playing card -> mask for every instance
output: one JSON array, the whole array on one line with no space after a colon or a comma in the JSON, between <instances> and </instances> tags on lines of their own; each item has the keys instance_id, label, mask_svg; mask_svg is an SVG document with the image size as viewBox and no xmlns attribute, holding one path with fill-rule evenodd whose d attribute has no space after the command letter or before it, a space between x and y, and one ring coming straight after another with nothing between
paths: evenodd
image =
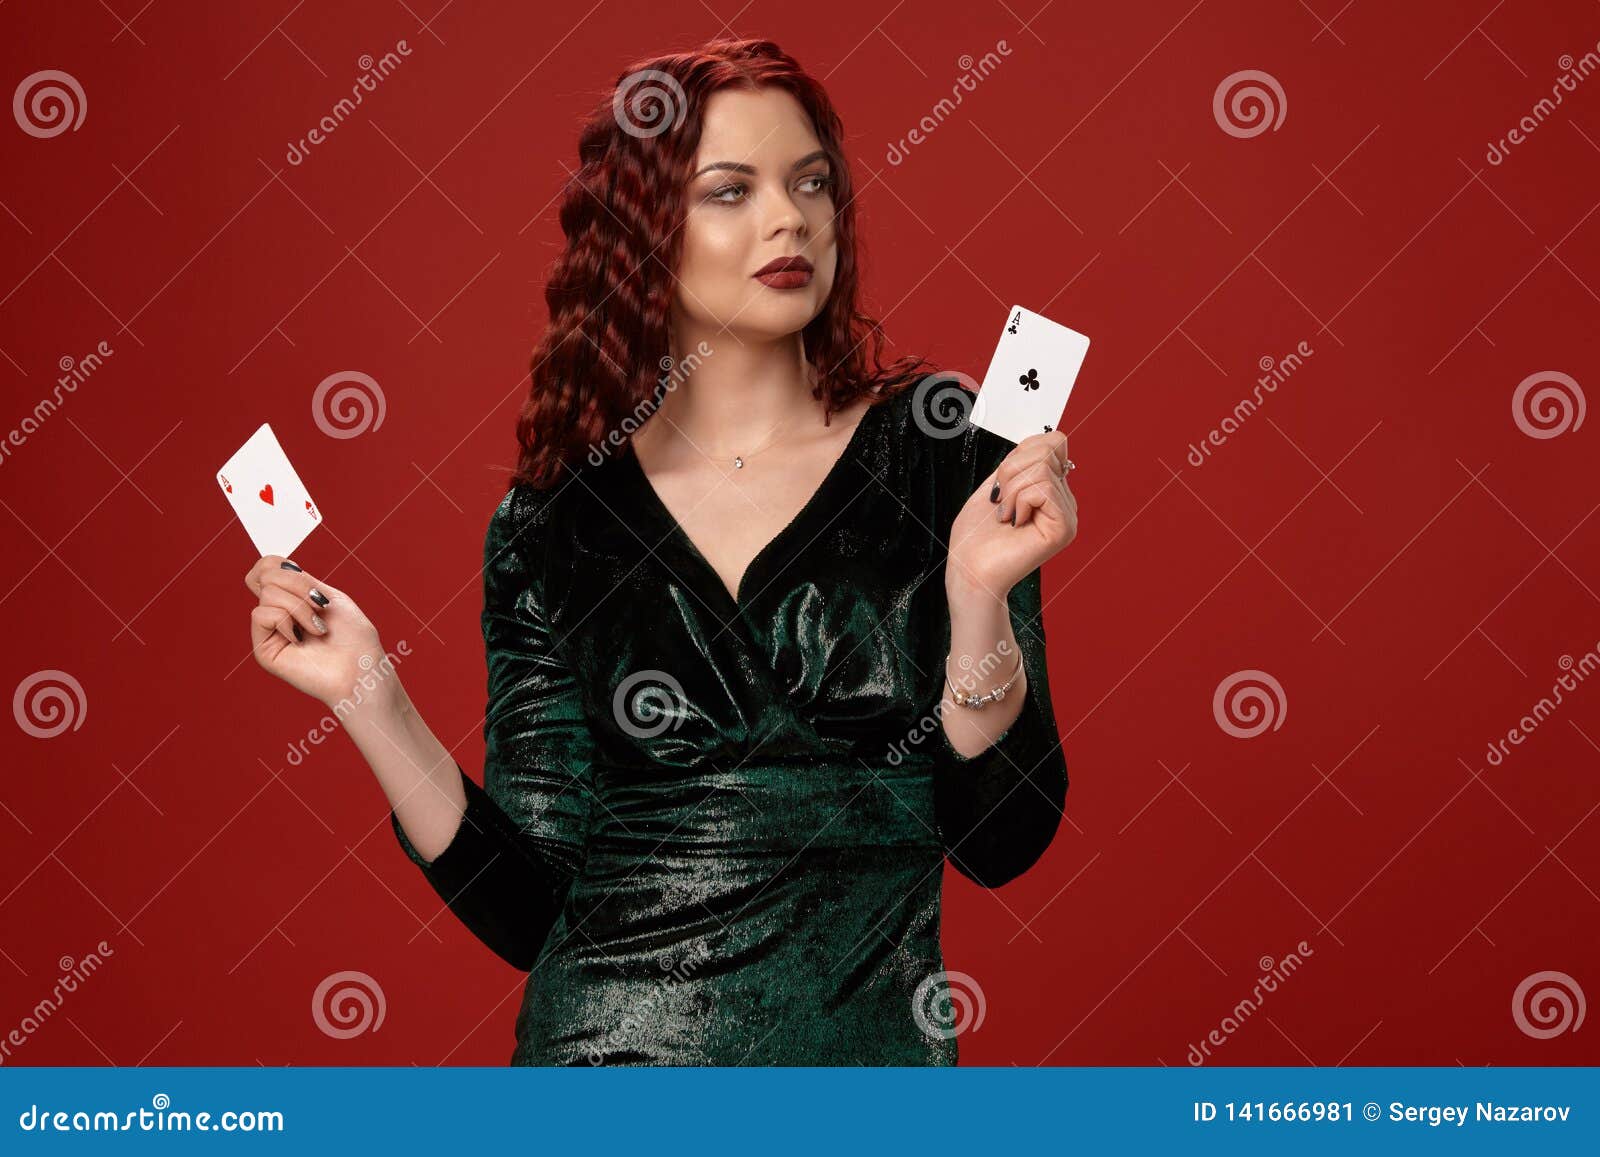
<instances>
[{"instance_id":1,"label":"playing card","mask_svg":"<svg viewBox=\"0 0 1600 1157\"><path fill-rule=\"evenodd\" d=\"M323 519L268 424L262 424L216 475L218 484L244 526L259 554L288 556Z\"/></svg>"},{"instance_id":2,"label":"playing card","mask_svg":"<svg viewBox=\"0 0 1600 1157\"><path fill-rule=\"evenodd\" d=\"M969 417L972 423L1015 442L1034 434L1056 429L1089 346L1089 338L1021 306L1013 306Z\"/></svg>"}]
</instances>

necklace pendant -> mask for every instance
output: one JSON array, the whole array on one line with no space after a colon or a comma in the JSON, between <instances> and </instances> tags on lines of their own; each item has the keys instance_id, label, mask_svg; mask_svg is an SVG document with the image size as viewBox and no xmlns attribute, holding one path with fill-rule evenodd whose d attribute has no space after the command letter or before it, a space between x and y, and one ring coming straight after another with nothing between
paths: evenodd
<instances>
[{"instance_id":1,"label":"necklace pendant","mask_svg":"<svg viewBox=\"0 0 1600 1157\"><path fill-rule=\"evenodd\" d=\"M734 466L737 468L742 468L744 464L742 456L736 456L734 460Z\"/></svg>"}]
</instances>

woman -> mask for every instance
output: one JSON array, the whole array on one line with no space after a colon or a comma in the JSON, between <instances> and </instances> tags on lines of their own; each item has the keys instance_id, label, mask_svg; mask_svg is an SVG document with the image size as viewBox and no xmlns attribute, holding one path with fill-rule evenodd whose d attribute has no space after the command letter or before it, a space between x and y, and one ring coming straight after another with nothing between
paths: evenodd
<instances>
[{"instance_id":1,"label":"woman","mask_svg":"<svg viewBox=\"0 0 1600 1157\"><path fill-rule=\"evenodd\" d=\"M821 88L770 41L722 42L631 69L581 134L579 168L559 215L569 243L547 286L551 324L534 358L531 391L519 424L520 463L485 535L483 627L488 667L484 787L466 775L391 674L345 718L345 729L380 780L400 845L467 928L528 977L512 1064L954 1064L958 1055L938 936L943 859L974 881L997 888L1034 864L1056 832L1068 780L1046 680L1038 566L1076 535L1064 435L1042 432L1015 446L964 421L972 395L911 359L882 367L878 326L860 314L853 197L839 122ZM347 593L274 555L249 573L255 655L266 669L332 705L384 654L378 633Z\"/></svg>"}]
</instances>

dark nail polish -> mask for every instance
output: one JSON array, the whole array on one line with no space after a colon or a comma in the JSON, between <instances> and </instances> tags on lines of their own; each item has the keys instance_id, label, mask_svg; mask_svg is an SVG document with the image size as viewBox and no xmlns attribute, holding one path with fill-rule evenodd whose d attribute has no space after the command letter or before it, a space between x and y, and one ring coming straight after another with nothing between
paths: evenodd
<instances>
[{"instance_id":1,"label":"dark nail polish","mask_svg":"<svg viewBox=\"0 0 1600 1157\"><path fill-rule=\"evenodd\" d=\"M1001 489L999 484L995 483L991 490L989 498L991 503L998 503Z\"/></svg>"},{"instance_id":2,"label":"dark nail polish","mask_svg":"<svg viewBox=\"0 0 1600 1157\"><path fill-rule=\"evenodd\" d=\"M308 592L308 597L319 606L326 607L329 603L329 599L318 590L314 588Z\"/></svg>"},{"instance_id":3,"label":"dark nail polish","mask_svg":"<svg viewBox=\"0 0 1600 1157\"><path fill-rule=\"evenodd\" d=\"M303 641L303 635L301 627L297 624L293 624L293 631L297 642Z\"/></svg>"},{"instance_id":4,"label":"dark nail polish","mask_svg":"<svg viewBox=\"0 0 1600 1157\"><path fill-rule=\"evenodd\" d=\"M1013 510L1010 520L1010 525L1015 526L1016 524L1017 511Z\"/></svg>"},{"instance_id":5,"label":"dark nail polish","mask_svg":"<svg viewBox=\"0 0 1600 1157\"><path fill-rule=\"evenodd\" d=\"M280 568L292 570L298 572L303 571L300 567L291 561L286 560L280 563Z\"/></svg>"}]
</instances>

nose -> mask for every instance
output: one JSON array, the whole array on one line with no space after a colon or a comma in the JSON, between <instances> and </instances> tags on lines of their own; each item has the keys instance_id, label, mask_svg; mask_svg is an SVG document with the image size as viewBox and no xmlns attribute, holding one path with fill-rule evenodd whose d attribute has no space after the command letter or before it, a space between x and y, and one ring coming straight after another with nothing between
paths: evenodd
<instances>
[{"instance_id":1,"label":"nose","mask_svg":"<svg viewBox=\"0 0 1600 1157\"><path fill-rule=\"evenodd\" d=\"M792 230L799 236L804 237L806 228L806 217L786 188L779 186L772 197L764 199L769 207L764 223L766 235L770 237L785 230Z\"/></svg>"}]
</instances>

